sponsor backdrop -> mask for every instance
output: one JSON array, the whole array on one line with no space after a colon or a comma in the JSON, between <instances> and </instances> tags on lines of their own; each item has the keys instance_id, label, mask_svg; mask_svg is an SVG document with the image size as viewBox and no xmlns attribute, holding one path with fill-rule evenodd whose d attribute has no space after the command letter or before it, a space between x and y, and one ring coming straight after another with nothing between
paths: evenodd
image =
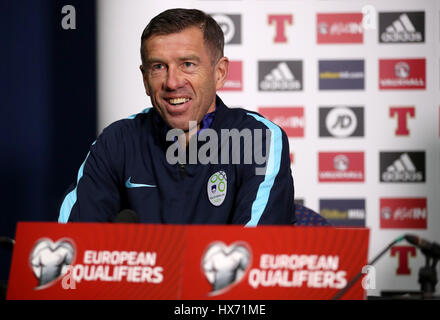
<instances>
[{"instance_id":1,"label":"sponsor backdrop","mask_svg":"<svg viewBox=\"0 0 440 320\"><path fill-rule=\"evenodd\" d=\"M142 30L153 16L168 8L177 7L199 8L213 15L225 32L225 54L231 61L229 79L219 95L230 107L243 107L257 111L284 128L289 137L296 198L312 209L319 212L336 226L367 227L371 229L369 251L370 259L397 237L406 233L414 233L434 241L440 241L440 168L439 88L440 34L439 29L440 3L436 1L297 1L293 0L275 1L263 0L125 1L98 1L98 22L99 130L116 120L138 112L151 104L144 91L139 65L139 47ZM425 263L422 253L405 243L392 248L376 265L376 288L368 291L368 295L378 295L383 291L418 290L418 270Z\"/></svg>"}]
</instances>

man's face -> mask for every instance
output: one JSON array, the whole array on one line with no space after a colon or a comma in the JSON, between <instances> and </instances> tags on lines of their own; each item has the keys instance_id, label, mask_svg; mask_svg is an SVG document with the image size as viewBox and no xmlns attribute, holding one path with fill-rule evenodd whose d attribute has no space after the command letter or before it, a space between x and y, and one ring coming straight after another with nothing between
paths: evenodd
<instances>
[{"instance_id":1,"label":"man's face","mask_svg":"<svg viewBox=\"0 0 440 320\"><path fill-rule=\"evenodd\" d=\"M167 124L171 127L185 130L189 129L189 121L196 121L200 123L206 113L215 111L215 99L216 91L222 87L226 79L228 67L228 60L224 57L213 65L210 50L205 46L202 31L196 27L190 27L180 32L167 35L154 35L146 40L145 65L141 66L146 93L150 96L153 105Z\"/></svg>"}]
</instances>

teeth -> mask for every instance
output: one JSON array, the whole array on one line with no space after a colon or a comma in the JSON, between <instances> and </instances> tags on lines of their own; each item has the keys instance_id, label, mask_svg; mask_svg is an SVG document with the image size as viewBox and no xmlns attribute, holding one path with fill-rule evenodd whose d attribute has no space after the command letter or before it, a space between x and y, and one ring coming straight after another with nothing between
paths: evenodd
<instances>
[{"instance_id":1,"label":"teeth","mask_svg":"<svg viewBox=\"0 0 440 320\"><path fill-rule=\"evenodd\" d=\"M174 105L179 104L185 103L186 102L190 100L187 98L172 98L174 99L170 99L169 102L169 103Z\"/></svg>"}]
</instances>

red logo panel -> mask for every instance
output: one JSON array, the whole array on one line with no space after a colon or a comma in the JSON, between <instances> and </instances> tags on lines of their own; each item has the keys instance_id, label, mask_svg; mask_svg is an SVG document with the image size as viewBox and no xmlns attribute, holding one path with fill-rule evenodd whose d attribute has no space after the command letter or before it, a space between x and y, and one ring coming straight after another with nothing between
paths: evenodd
<instances>
[{"instance_id":1,"label":"red logo panel","mask_svg":"<svg viewBox=\"0 0 440 320\"><path fill-rule=\"evenodd\" d=\"M363 32L362 21L363 17L362 13L349 13L327 14L321 14L317 13L317 40L318 44L337 43L363 43Z\"/></svg>"},{"instance_id":2,"label":"red logo panel","mask_svg":"<svg viewBox=\"0 0 440 320\"><path fill-rule=\"evenodd\" d=\"M426 89L426 59L381 59L379 62L379 89L383 90L392 89Z\"/></svg>"},{"instance_id":3,"label":"red logo panel","mask_svg":"<svg viewBox=\"0 0 440 320\"><path fill-rule=\"evenodd\" d=\"M304 111L304 107L260 107L257 111L268 119L276 124L282 128L286 133L288 137L304 137L305 120Z\"/></svg>"},{"instance_id":4,"label":"red logo panel","mask_svg":"<svg viewBox=\"0 0 440 320\"><path fill-rule=\"evenodd\" d=\"M227 79L223 87L220 91L241 91L243 90L242 65L242 61L230 61L229 64L229 70Z\"/></svg>"},{"instance_id":5,"label":"red logo panel","mask_svg":"<svg viewBox=\"0 0 440 320\"><path fill-rule=\"evenodd\" d=\"M82 223L27 223L19 222L17 230L7 296L9 300L21 299L92 300L144 299L148 300L207 299L330 299L352 279L367 262L369 229L316 228L280 226L264 226L256 228L244 228L240 226L193 226L134 224ZM365 299L365 292L358 281L341 299Z\"/></svg>"},{"instance_id":6,"label":"red logo panel","mask_svg":"<svg viewBox=\"0 0 440 320\"><path fill-rule=\"evenodd\" d=\"M365 181L364 156L364 152L319 152L319 182L361 182Z\"/></svg>"},{"instance_id":7,"label":"red logo panel","mask_svg":"<svg viewBox=\"0 0 440 320\"><path fill-rule=\"evenodd\" d=\"M184 247L182 240L185 234L184 226L173 226L122 224L74 223L65 224L47 223L19 223L17 231L8 290L8 299L66 299L71 300L80 299L84 300L131 299L177 299L178 295L181 267L178 262L183 259Z\"/></svg>"},{"instance_id":8,"label":"red logo panel","mask_svg":"<svg viewBox=\"0 0 440 320\"><path fill-rule=\"evenodd\" d=\"M182 299L242 299L246 297L250 299L329 299L351 279L352 266L356 265L359 269L354 272L359 272L366 261L363 256L366 245L361 235L362 231L356 236L356 229L316 228L295 228L295 232L285 232L279 227L242 228L229 228L227 233L223 227L214 227L210 228L201 228L195 232L187 234L193 249L187 252L183 273L189 276L183 278L182 291ZM353 299L355 289L350 292L342 298ZM342 244L344 254L335 255ZM313 241L301 241L308 236L312 236ZM274 245L273 239L283 240ZM325 239L333 239L330 245ZM360 280L357 284L358 291L361 286ZM357 247L361 253L359 258ZM264 228L264 235L260 232ZM234 273L223 272L229 270Z\"/></svg>"},{"instance_id":9,"label":"red logo panel","mask_svg":"<svg viewBox=\"0 0 440 320\"><path fill-rule=\"evenodd\" d=\"M396 228L419 229L427 229L427 198L380 198L380 228Z\"/></svg>"}]
</instances>

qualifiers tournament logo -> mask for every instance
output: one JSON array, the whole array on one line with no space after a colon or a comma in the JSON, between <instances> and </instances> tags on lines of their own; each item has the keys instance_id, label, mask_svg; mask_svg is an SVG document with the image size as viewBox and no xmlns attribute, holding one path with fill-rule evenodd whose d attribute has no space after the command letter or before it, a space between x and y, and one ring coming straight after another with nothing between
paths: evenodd
<instances>
[{"instance_id":1,"label":"qualifiers tournament logo","mask_svg":"<svg viewBox=\"0 0 440 320\"><path fill-rule=\"evenodd\" d=\"M259 91L299 91L303 89L303 78L302 61L258 61L259 77L258 83Z\"/></svg>"},{"instance_id":2,"label":"qualifiers tournament logo","mask_svg":"<svg viewBox=\"0 0 440 320\"><path fill-rule=\"evenodd\" d=\"M319 289L326 288L341 289L347 285L347 271L340 268L340 257L336 255L296 254L289 253L273 254L262 254L255 258L258 263L251 269L253 259L250 248L246 242L236 242L228 246L221 242L212 242L204 254L201 263L201 268L212 288L210 296L221 294L232 288L246 277L249 285L254 289L263 288L315 288Z\"/></svg>"},{"instance_id":3,"label":"qualifiers tournament logo","mask_svg":"<svg viewBox=\"0 0 440 320\"><path fill-rule=\"evenodd\" d=\"M319 182L364 182L365 178L364 173L364 152L319 152L319 169L318 178Z\"/></svg>"},{"instance_id":4,"label":"qualifiers tournament logo","mask_svg":"<svg viewBox=\"0 0 440 320\"><path fill-rule=\"evenodd\" d=\"M69 267L72 263L75 257L75 245L71 239L64 238L54 242L50 239L44 238L37 241L30 254L30 264L33 272L38 281L38 286L34 289L44 289L50 286L67 273Z\"/></svg>"},{"instance_id":5,"label":"qualifiers tournament logo","mask_svg":"<svg viewBox=\"0 0 440 320\"><path fill-rule=\"evenodd\" d=\"M319 137L334 137L338 138L357 137L364 137L364 107L346 107L342 106L340 107L319 107Z\"/></svg>"},{"instance_id":6,"label":"qualifiers tournament logo","mask_svg":"<svg viewBox=\"0 0 440 320\"><path fill-rule=\"evenodd\" d=\"M46 238L38 240L29 257L31 269L38 280L38 286L34 289L45 289L52 285L59 279L63 279L61 286L65 289L76 289L76 283L93 281L110 282L120 282L149 283L158 284L162 282L164 278L162 266L157 266L157 252L152 252L93 250L86 250L75 264L76 251L74 243L71 239L62 238L56 242Z\"/></svg>"},{"instance_id":7,"label":"qualifiers tournament logo","mask_svg":"<svg viewBox=\"0 0 440 320\"><path fill-rule=\"evenodd\" d=\"M325 218L334 226L345 227L365 227L366 212L365 209L365 199L320 199L320 208L319 213Z\"/></svg>"},{"instance_id":8,"label":"qualifiers tournament logo","mask_svg":"<svg viewBox=\"0 0 440 320\"><path fill-rule=\"evenodd\" d=\"M224 38L225 44L241 44L241 15L237 14L223 14L220 13L216 14L211 14L212 18L218 23L222 30L224 34Z\"/></svg>"},{"instance_id":9,"label":"qualifiers tournament logo","mask_svg":"<svg viewBox=\"0 0 440 320\"><path fill-rule=\"evenodd\" d=\"M364 89L364 60L319 60L319 90L339 90L344 89L359 90Z\"/></svg>"},{"instance_id":10,"label":"qualifiers tournament logo","mask_svg":"<svg viewBox=\"0 0 440 320\"><path fill-rule=\"evenodd\" d=\"M380 182L388 182L411 183L424 182L426 181L425 162L425 152L422 151L418 152L380 152Z\"/></svg>"},{"instance_id":11,"label":"qualifiers tournament logo","mask_svg":"<svg viewBox=\"0 0 440 320\"><path fill-rule=\"evenodd\" d=\"M423 229L427 229L427 219L428 215L427 210L427 198L380 198L380 228L389 229L387 228L395 229L400 228Z\"/></svg>"},{"instance_id":12,"label":"qualifiers tournament logo","mask_svg":"<svg viewBox=\"0 0 440 320\"><path fill-rule=\"evenodd\" d=\"M426 89L426 59L379 59L379 89L383 90L390 89Z\"/></svg>"},{"instance_id":13,"label":"qualifiers tournament logo","mask_svg":"<svg viewBox=\"0 0 440 320\"><path fill-rule=\"evenodd\" d=\"M210 244L208 248L205 252L202 259L202 269L209 283L211 284L212 288L210 295L215 295L223 293L233 285L241 281L251 263L251 253L247 244L243 242L236 242L228 246L222 242L215 242Z\"/></svg>"},{"instance_id":14,"label":"qualifiers tournament logo","mask_svg":"<svg viewBox=\"0 0 440 320\"><path fill-rule=\"evenodd\" d=\"M379 43L423 43L425 35L425 13L423 12L385 12L379 13Z\"/></svg>"},{"instance_id":15,"label":"qualifiers tournament logo","mask_svg":"<svg viewBox=\"0 0 440 320\"><path fill-rule=\"evenodd\" d=\"M347 13L323 14L317 13L317 44L340 43L363 43L363 28L362 23L363 17L363 13Z\"/></svg>"},{"instance_id":16,"label":"qualifiers tournament logo","mask_svg":"<svg viewBox=\"0 0 440 320\"><path fill-rule=\"evenodd\" d=\"M305 122L304 109L303 107L261 107L257 110L266 118L273 122L284 130L289 138L294 137L304 137Z\"/></svg>"}]
</instances>

